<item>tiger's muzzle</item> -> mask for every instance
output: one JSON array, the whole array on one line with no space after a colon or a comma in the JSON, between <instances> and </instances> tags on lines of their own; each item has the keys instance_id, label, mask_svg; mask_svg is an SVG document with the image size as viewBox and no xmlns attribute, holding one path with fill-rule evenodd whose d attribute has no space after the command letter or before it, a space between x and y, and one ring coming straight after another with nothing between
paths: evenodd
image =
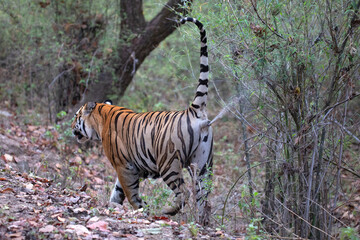
<instances>
[{"instance_id":1,"label":"tiger's muzzle","mask_svg":"<svg viewBox=\"0 0 360 240\"><path fill-rule=\"evenodd\" d=\"M83 137L84 139L84 135L78 130L74 129L73 132L74 136L76 137L79 142L84 140Z\"/></svg>"}]
</instances>

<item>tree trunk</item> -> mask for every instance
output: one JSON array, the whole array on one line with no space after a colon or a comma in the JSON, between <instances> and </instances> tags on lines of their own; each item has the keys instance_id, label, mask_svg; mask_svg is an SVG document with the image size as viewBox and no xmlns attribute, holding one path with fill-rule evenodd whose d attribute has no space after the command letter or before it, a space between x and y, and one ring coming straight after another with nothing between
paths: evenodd
<instances>
[{"instance_id":1,"label":"tree trunk","mask_svg":"<svg viewBox=\"0 0 360 240\"><path fill-rule=\"evenodd\" d=\"M109 94L115 94L119 97L122 97L137 71L147 56L168 36L180 25L177 22L178 16L177 12L185 12L188 6L183 7L184 1L180 0L169 0L162 9L150 22L146 22L142 10L142 0L135 0L131 1L125 0L120 0L121 10L121 26L120 37L121 41L117 51L119 57L112 60L115 71L115 80L111 73L103 73L99 74L98 81L90 84L88 90L81 103L82 104L88 101L104 101ZM184 2L190 5L191 1Z\"/></svg>"}]
</instances>

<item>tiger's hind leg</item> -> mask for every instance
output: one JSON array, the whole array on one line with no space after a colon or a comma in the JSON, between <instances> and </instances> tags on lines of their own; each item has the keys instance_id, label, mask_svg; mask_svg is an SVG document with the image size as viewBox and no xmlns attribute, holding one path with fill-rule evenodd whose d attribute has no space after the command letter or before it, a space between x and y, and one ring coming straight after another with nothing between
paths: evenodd
<instances>
[{"instance_id":1,"label":"tiger's hind leg","mask_svg":"<svg viewBox=\"0 0 360 240\"><path fill-rule=\"evenodd\" d=\"M170 189L174 192L175 196L173 205L169 207L166 207L162 212L167 215L174 215L178 213L180 209L184 206L190 194L189 193L185 188L185 186L182 171L182 165L180 160L176 157L170 159L171 163L167 165L165 169L161 169L161 176L164 181Z\"/></svg>"},{"instance_id":2,"label":"tiger's hind leg","mask_svg":"<svg viewBox=\"0 0 360 240\"><path fill-rule=\"evenodd\" d=\"M196 182L195 181L196 186L195 189L197 209L200 223L206 225L209 223L210 213L210 205L207 198L212 188L212 182L211 178L212 174L213 156L213 139L212 128L211 127L202 130L201 135L201 141L198 147L191 157L190 169L189 170L190 174Z\"/></svg>"},{"instance_id":3,"label":"tiger's hind leg","mask_svg":"<svg viewBox=\"0 0 360 240\"><path fill-rule=\"evenodd\" d=\"M110 198L110 202L118 203L119 204L123 204L123 202L125 198L125 194L119 181L117 177L115 185L112 191Z\"/></svg>"}]
</instances>

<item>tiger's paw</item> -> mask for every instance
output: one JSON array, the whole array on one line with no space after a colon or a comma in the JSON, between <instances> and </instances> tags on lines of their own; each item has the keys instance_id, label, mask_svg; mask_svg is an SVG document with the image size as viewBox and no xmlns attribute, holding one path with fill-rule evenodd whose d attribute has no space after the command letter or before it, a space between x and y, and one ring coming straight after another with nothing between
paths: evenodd
<instances>
[{"instance_id":1,"label":"tiger's paw","mask_svg":"<svg viewBox=\"0 0 360 240\"><path fill-rule=\"evenodd\" d=\"M177 214L179 212L180 208L181 207L165 207L165 208L162 212L162 214L167 215L173 216Z\"/></svg>"},{"instance_id":2,"label":"tiger's paw","mask_svg":"<svg viewBox=\"0 0 360 240\"><path fill-rule=\"evenodd\" d=\"M125 198L125 195L122 193L117 191L113 191L110 197L109 202L114 203L116 203L122 205Z\"/></svg>"}]
</instances>

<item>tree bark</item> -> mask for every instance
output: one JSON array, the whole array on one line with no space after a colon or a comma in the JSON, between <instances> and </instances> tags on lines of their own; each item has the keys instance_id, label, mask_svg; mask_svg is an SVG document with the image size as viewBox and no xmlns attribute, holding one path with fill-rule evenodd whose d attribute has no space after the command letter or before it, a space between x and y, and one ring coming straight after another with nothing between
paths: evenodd
<instances>
[{"instance_id":1,"label":"tree bark","mask_svg":"<svg viewBox=\"0 0 360 240\"><path fill-rule=\"evenodd\" d=\"M177 22L178 16L178 12L186 12L187 6L184 8L181 4L189 4L193 1L173 0L169 0L158 14L150 21L146 23L142 10L142 0L120 0L121 11L121 26L120 37L121 41L117 51L118 55L117 59L112 59L116 79L109 73L101 73L97 82L90 85L82 104L88 101L104 101L109 94L115 94L121 98L124 94L127 88L131 82L135 74L147 56L168 36L179 26Z\"/></svg>"}]
</instances>

